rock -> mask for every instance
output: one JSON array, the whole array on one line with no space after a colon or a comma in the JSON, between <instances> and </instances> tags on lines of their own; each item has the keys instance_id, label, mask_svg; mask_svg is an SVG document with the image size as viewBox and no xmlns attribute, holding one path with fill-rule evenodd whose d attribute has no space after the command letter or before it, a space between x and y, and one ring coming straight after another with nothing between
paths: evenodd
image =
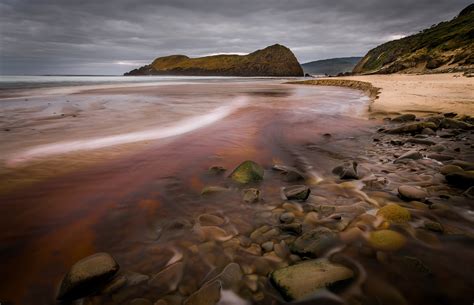
<instances>
[{"instance_id":1,"label":"rock","mask_svg":"<svg viewBox=\"0 0 474 305\"><path fill-rule=\"evenodd\" d=\"M244 190L243 191L243 201L246 203L257 203L259 200L260 202L260 190L255 188L249 188Z\"/></svg>"},{"instance_id":2,"label":"rock","mask_svg":"<svg viewBox=\"0 0 474 305\"><path fill-rule=\"evenodd\" d=\"M209 173L211 173L215 175L219 175L224 173L227 169L225 167L219 166L212 166L208 169Z\"/></svg>"},{"instance_id":3,"label":"rock","mask_svg":"<svg viewBox=\"0 0 474 305\"><path fill-rule=\"evenodd\" d=\"M444 232L444 228L443 227L440 223L432 221L425 221L424 224L424 228L428 230L441 233Z\"/></svg>"},{"instance_id":4,"label":"rock","mask_svg":"<svg viewBox=\"0 0 474 305\"><path fill-rule=\"evenodd\" d=\"M369 243L374 249L384 251L396 251L400 249L405 245L406 241L404 236L397 232L390 230L381 230L377 231L370 232L369 239Z\"/></svg>"},{"instance_id":5,"label":"rock","mask_svg":"<svg viewBox=\"0 0 474 305\"><path fill-rule=\"evenodd\" d=\"M310 188L304 185L293 185L295 186L291 186L283 188L283 193L287 200L294 200L305 201L309 196L311 191Z\"/></svg>"},{"instance_id":6,"label":"rock","mask_svg":"<svg viewBox=\"0 0 474 305\"><path fill-rule=\"evenodd\" d=\"M244 184L258 182L263 180L264 173L264 169L258 164L252 161L247 160L242 163L231 173L230 177L235 181L239 183Z\"/></svg>"},{"instance_id":7,"label":"rock","mask_svg":"<svg viewBox=\"0 0 474 305\"><path fill-rule=\"evenodd\" d=\"M200 214L197 219L199 223L203 226L219 226L224 224L225 222L225 220L221 217L211 214Z\"/></svg>"},{"instance_id":8,"label":"rock","mask_svg":"<svg viewBox=\"0 0 474 305\"><path fill-rule=\"evenodd\" d=\"M224 289L231 289L237 286L242 279L243 277L243 273L241 268L239 264L233 262L225 266L222 272L213 280L210 281L218 280L221 282L223 290Z\"/></svg>"},{"instance_id":9,"label":"rock","mask_svg":"<svg viewBox=\"0 0 474 305\"><path fill-rule=\"evenodd\" d=\"M152 276L148 283L149 286L155 287L159 290L160 294L167 294L176 290L181 281L183 275L184 267L184 263L178 262L173 264L166 267L163 270Z\"/></svg>"},{"instance_id":10,"label":"rock","mask_svg":"<svg viewBox=\"0 0 474 305\"><path fill-rule=\"evenodd\" d=\"M354 161L352 161L336 167L332 170L333 173L337 175L342 179L359 179L358 172L357 174L357 169L358 163Z\"/></svg>"},{"instance_id":11,"label":"rock","mask_svg":"<svg viewBox=\"0 0 474 305\"><path fill-rule=\"evenodd\" d=\"M423 158L423 155L417 151L412 151L414 150L410 151L409 151L403 154L394 161L394 163L399 163L400 161L411 160L418 160Z\"/></svg>"},{"instance_id":12,"label":"rock","mask_svg":"<svg viewBox=\"0 0 474 305\"><path fill-rule=\"evenodd\" d=\"M110 282L102 289L101 294L105 294L109 295L112 294L120 289L126 285L128 281L127 277L123 275L118 275L120 276L115 276L111 282Z\"/></svg>"},{"instance_id":13,"label":"rock","mask_svg":"<svg viewBox=\"0 0 474 305\"><path fill-rule=\"evenodd\" d=\"M437 129L437 125L435 123L431 122L420 122L418 123L414 123L406 125L401 126L393 129L386 130L385 132L391 134L398 134L409 133L414 134L422 132L425 128L429 128L435 130Z\"/></svg>"},{"instance_id":14,"label":"rock","mask_svg":"<svg viewBox=\"0 0 474 305\"><path fill-rule=\"evenodd\" d=\"M407 267L426 276L430 276L432 275L432 271L419 259L415 257L407 256L403 256L402 259L403 264Z\"/></svg>"},{"instance_id":15,"label":"rock","mask_svg":"<svg viewBox=\"0 0 474 305\"><path fill-rule=\"evenodd\" d=\"M456 165L462 168L467 171L474 170L474 162L470 162L458 160L455 160L451 162L452 165Z\"/></svg>"},{"instance_id":16,"label":"rock","mask_svg":"<svg viewBox=\"0 0 474 305\"><path fill-rule=\"evenodd\" d=\"M290 246L290 251L301 256L316 257L320 256L337 243L337 234L326 228L321 227L305 233L301 236L296 239Z\"/></svg>"},{"instance_id":17,"label":"rock","mask_svg":"<svg viewBox=\"0 0 474 305\"><path fill-rule=\"evenodd\" d=\"M269 242L264 242L261 246L261 247L265 252L269 252L273 250L274 244L272 241L267 241Z\"/></svg>"},{"instance_id":18,"label":"rock","mask_svg":"<svg viewBox=\"0 0 474 305\"><path fill-rule=\"evenodd\" d=\"M433 159L439 161L447 161L455 159L451 156L440 154L429 154L427 157L431 159Z\"/></svg>"},{"instance_id":19,"label":"rock","mask_svg":"<svg viewBox=\"0 0 474 305\"><path fill-rule=\"evenodd\" d=\"M280 269L277 270L271 273L270 280L273 285L281 294L286 301L290 301L303 299L311 295L321 288L325 288L350 279L353 278L354 274L352 270L342 265L333 263L326 259L318 259L316 260L310 260Z\"/></svg>"},{"instance_id":20,"label":"rock","mask_svg":"<svg viewBox=\"0 0 474 305\"><path fill-rule=\"evenodd\" d=\"M119 269L119 266L112 256L107 253L97 253L82 259L74 264L65 276L61 284L57 298L59 300L72 300L84 297L100 289L112 279Z\"/></svg>"},{"instance_id":21,"label":"rock","mask_svg":"<svg viewBox=\"0 0 474 305\"><path fill-rule=\"evenodd\" d=\"M421 133L421 134L426 135L436 135L436 133L433 129L429 128L424 128Z\"/></svg>"},{"instance_id":22,"label":"rock","mask_svg":"<svg viewBox=\"0 0 474 305\"><path fill-rule=\"evenodd\" d=\"M206 196L215 194L229 191L229 189L227 188L222 187L218 186L207 186L202 189L201 194L202 196Z\"/></svg>"},{"instance_id":23,"label":"rock","mask_svg":"<svg viewBox=\"0 0 474 305\"><path fill-rule=\"evenodd\" d=\"M183 304L186 305L214 305L218 303L220 299L221 295L221 284L219 281L215 281L205 285L186 299Z\"/></svg>"},{"instance_id":24,"label":"rock","mask_svg":"<svg viewBox=\"0 0 474 305\"><path fill-rule=\"evenodd\" d=\"M305 178L304 174L297 169L293 167L282 165L273 165L272 169L279 172L285 182L294 182L298 181L305 180Z\"/></svg>"},{"instance_id":25,"label":"rock","mask_svg":"<svg viewBox=\"0 0 474 305\"><path fill-rule=\"evenodd\" d=\"M291 223L289 224L281 224L279 227L281 231L293 234L300 235L302 232L302 224L298 223Z\"/></svg>"},{"instance_id":26,"label":"rock","mask_svg":"<svg viewBox=\"0 0 474 305\"><path fill-rule=\"evenodd\" d=\"M422 189L418 187L405 185L401 185L398 189L399 196L404 200L409 201L424 201L428 195L427 192Z\"/></svg>"},{"instance_id":27,"label":"rock","mask_svg":"<svg viewBox=\"0 0 474 305\"><path fill-rule=\"evenodd\" d=\"M386 220L390 222L397 223L405 223L409 221L411 217L410 212L405 208L397 204L389 204L377 210L377 216L381 216L382 217Z\"/></svg>"},{"instance_id":28,"label":"rock","mask_svg":"<svg viewBox=\"0 0 474 305\"><path fill-rule=\"evenodd\" d=\"M457 116L457 113L453 112L447 112L449 113L445 113L442 115L446 118L453 118Z\"/></svg>"},{"instance_id":29,"label":"rock","mask_svg":"<svg viewBox=\"0 0 474 305\"><path fill-rule=\"evenodd\" d=\"M279 230L275 228L272 228L268 226L262 226L251 233L250 238L255 242L261 244L266 241L267 241L279 235Z\"/></svg>"},{"instance_id":30,"label":"rock","mask_svg":"<svg viewBox=\"0 0 474 305\"><path fill-rule=\"evenodd\" d=\"M438 144L436 145L435 145L429 148L430 151L438 152L438 153L443 151L447 149L443 144Z\"/></svg>"},{"instance_id":31,"label":"rock","mask_svg":"<svg viewBox=\"0 0 474 305\"><path fill-rule=\"evenodd\" d=\"M412 114L405 114L398 116L392 119L391 121L394 122L400 123L414 121L416 118L416 116Z\"/></svg>"},{"instance_id":32,"label":"rock","mask_svg":"<svg viewBox=\"0 0 474 305\"><path fill-rule=\"evenodd\" d=\"M294 213L290 212L284 212L286 213L281 214L279 218L282 223L292 223L295 218L295 217Z\"/></svg>"},{"instance_id":33,"label":"rock","mask_svg":"<svg viewBox=\"0 0 474 305\"><path fill-rule=\"evenodd\" d=\"M151 301L147 299L141 298L135 298L137 299L133 299L130 303L130 305L153 305Z\"/></svg>"},{"instance_id":34,"label":"rock","mask_svg":"<svg viewBox=\"0 0 474 305\"><path fill-rule=\"evenodd\" d=\"M474 129L474 125L467 123L463 121L458 120L449 118L445 118L441 121L440 125L442 128L449 129L457 129L470 130Z\"/></svg>"},{"instance_id":35,"label":"rock","mask_svg":"<svg viewBox=\"0 0 474 305\"><path fill-rule=\"evenodd\" d=\"M474 171L464 171L462 172L456 172L445 175L445 178L448 182L449 183L458 187L468 188L472 186L474 186Z\"/></svg>"},{"instance_id":36,"label":"rock","mask_svg":"<svg viewBox=\"0 0 474 305\"><path fill-rule=\"evenodd\" d=\"M436 145L436 143L430 140L415 138L411 138L413 139L409 139L405 142L410 143L425 145L431 146L432 145Z\"/></svg>"},{"instance_id":37,"label":"rock","mask_svg":"<svg viewBox=\"0 0 474 305\"><path fill-rule=\"evenodd\" d=\"M462 168L456 165L454 165L450 164L452 165L446 165L440 168L440 173L444 175L446 175L452 173L458 172L462 172L463 170Z\"/></svg>"}]
</instances>

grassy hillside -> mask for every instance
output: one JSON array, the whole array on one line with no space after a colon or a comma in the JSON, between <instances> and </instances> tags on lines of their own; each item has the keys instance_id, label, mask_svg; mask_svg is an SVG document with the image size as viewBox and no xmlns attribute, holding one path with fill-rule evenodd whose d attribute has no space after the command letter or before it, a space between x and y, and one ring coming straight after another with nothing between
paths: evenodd
<instances>
[{"instance_id":1,"label":"grassy hillside","mask_svg":"<svg viewBox=\"0 0 474 305\"><path fill-rule=\"evenodd\" d=\"M363 57L345 57L343 58L336 58L321 60L314 61L306 63L301 65L305 73L316 75L325 75L323 74L332 75L336 75L340 73L351 72L356 65Z\"/></svg>"},{"instance_id":2,"label":"grassy hillside","mask_svg":"<svg viewBox=\"0 0 474 305\"><path fill-rule=\"evenodd\" d=\"M175 55L157 58L151 64L132 71L124 75L211 75L234 76L303 76L303 70L291 50L281 45L276 44L261 50L256 51L247 55L220 55L192 58L182 55Z\"/></svg>"},{"instance_id":3,"label":"grassy hillside","mask_svg":"<svg viewBox=\"0 0 474 305\"><path fill-rule=\"evenodd\" d=\"M354 73L370 74L371 73L388 73L403 72L407 73L428 72L462 71L473 67L474 63L474 4L471 4L460 13L457 17L450 21L442 22L418 33L398 40L388 42L377 47L369 51L353 70Z\"/></svg>"}]
</instances>

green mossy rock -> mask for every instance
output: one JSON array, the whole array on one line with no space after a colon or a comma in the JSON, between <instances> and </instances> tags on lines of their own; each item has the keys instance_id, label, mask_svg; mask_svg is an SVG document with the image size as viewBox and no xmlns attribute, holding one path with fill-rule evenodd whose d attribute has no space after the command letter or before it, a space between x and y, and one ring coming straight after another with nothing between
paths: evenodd
<instances>
[{"instance_id":1,"label":"green mossy rock","mask_svg":"<svg viewBox=\"0 0 474 305\"><path fill-rule=\"evenodd\" d=\"M239 183L244 184L258 182L262 180L264 175L264 171L263 167L253 161L247 160L242 163L231 173L230 177L235 181Z\"/></svg>"},{"instance_id":2,"label":"green mossy rock","mask_svg":"<svg viewBox=\"0 0 474 305\"><path fill-rule=\"evenodd\" d=\"M276 270L270 274L270 280L275 287L287 301L299 300L309 296L322 288L326 288L346 280L353 278L354 274L352 270L342 265L333 263L326 259L319 259L306 261L301 263Z\"/></svg>"},{"instance_id":3,"label":"green mossy rock","mask_svg":"<svg viewBox=\"0 0 474 305\"><path fill-rule=\"evenodd\" d=\"M322 227L307 232L302 235L295 240L290 246L290 251L301 256L316 257L320 256L337 243L338 239L336 233L326 228Z\"/></svg>"},{"instance_id":4,"label":"green mossy rock","mask_svg":"<svg viewBox=\"0 0 474 305\"><path fill-rule=\"evenodd\" d=\"M409 221L411 217L410 212L405 208L397 204L388 204L378 210L377 215L382 217L386 220L390 222L397 223L405 223Z\"/></svg>"},{"instance_id":5,"label":"green mossy rock","mask_svg":"<svg viewBox=\"0 0 474 305\"><path fill-rule=\"evenodd\" d=\"M370 233L369 238L369 243L371 247L377 250L386 251L396 251L400 249L405 245L406 241L405 237L399 233L391 230L380 230L378 231L374 231Z\"/></svg>"}]
</instances>

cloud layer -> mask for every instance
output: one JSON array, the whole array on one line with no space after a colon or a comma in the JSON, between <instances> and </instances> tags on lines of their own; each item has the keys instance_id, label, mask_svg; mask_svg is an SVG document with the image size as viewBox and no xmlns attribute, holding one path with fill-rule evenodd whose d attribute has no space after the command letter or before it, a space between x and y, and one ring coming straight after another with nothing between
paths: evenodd
<instances>
[{"instance_id":1,"label":"cloud layer","mask_svg":"<svg viewBox=\"0 0 474 305\"><path fill-rule=\"evenodd\" d=\"M182 54L197 56L218 53L246 53L276 43L283 44L291 48L301 62L334 57L363 55L370 49L383 42L416 32L433 24L454 18L471 0L403 0L391 1L369 0L285 0L209 0L118 0L110 1L84 0L80 1L62 0L3 0L0 4L0 74L119 74L149 62L156 57L171 54Z\"/></svg>"}]
</instances>

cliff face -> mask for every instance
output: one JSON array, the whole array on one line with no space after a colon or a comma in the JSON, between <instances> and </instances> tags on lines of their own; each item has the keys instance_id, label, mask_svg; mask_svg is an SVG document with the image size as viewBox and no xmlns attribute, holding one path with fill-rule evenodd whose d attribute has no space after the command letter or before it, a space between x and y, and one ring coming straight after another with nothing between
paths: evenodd
<instances>
[{"instance_id":1,"label":"cliff face","mask_svg":"<svg viewBox=\"0 0 474 305\"><path fill-rule=\"evenodd\" d=\"M450 21L440 23L422 31L417 34L383 44L369 51L356 66L353 71L355 73L367 74L376 73L384 74L400 72L405 73L436 72L463 71L474 68L474 5L473 3L462 11L457 17Z\"/></svg>"},{"instance_id":2,"label":"cliff face","mask_svg":"<svg viewBox=\"0 0 474 305\"><path fill-rule=\"evenodd\" d=\"M157 58L150 64L124 74L127 75L184 75L207 76L303 76L303 70L291 50L279 44L276 44L243 56L239 55L219 55L195 58L190 58L184 55L174 55Z\"/></svg>"}]
</instances>

